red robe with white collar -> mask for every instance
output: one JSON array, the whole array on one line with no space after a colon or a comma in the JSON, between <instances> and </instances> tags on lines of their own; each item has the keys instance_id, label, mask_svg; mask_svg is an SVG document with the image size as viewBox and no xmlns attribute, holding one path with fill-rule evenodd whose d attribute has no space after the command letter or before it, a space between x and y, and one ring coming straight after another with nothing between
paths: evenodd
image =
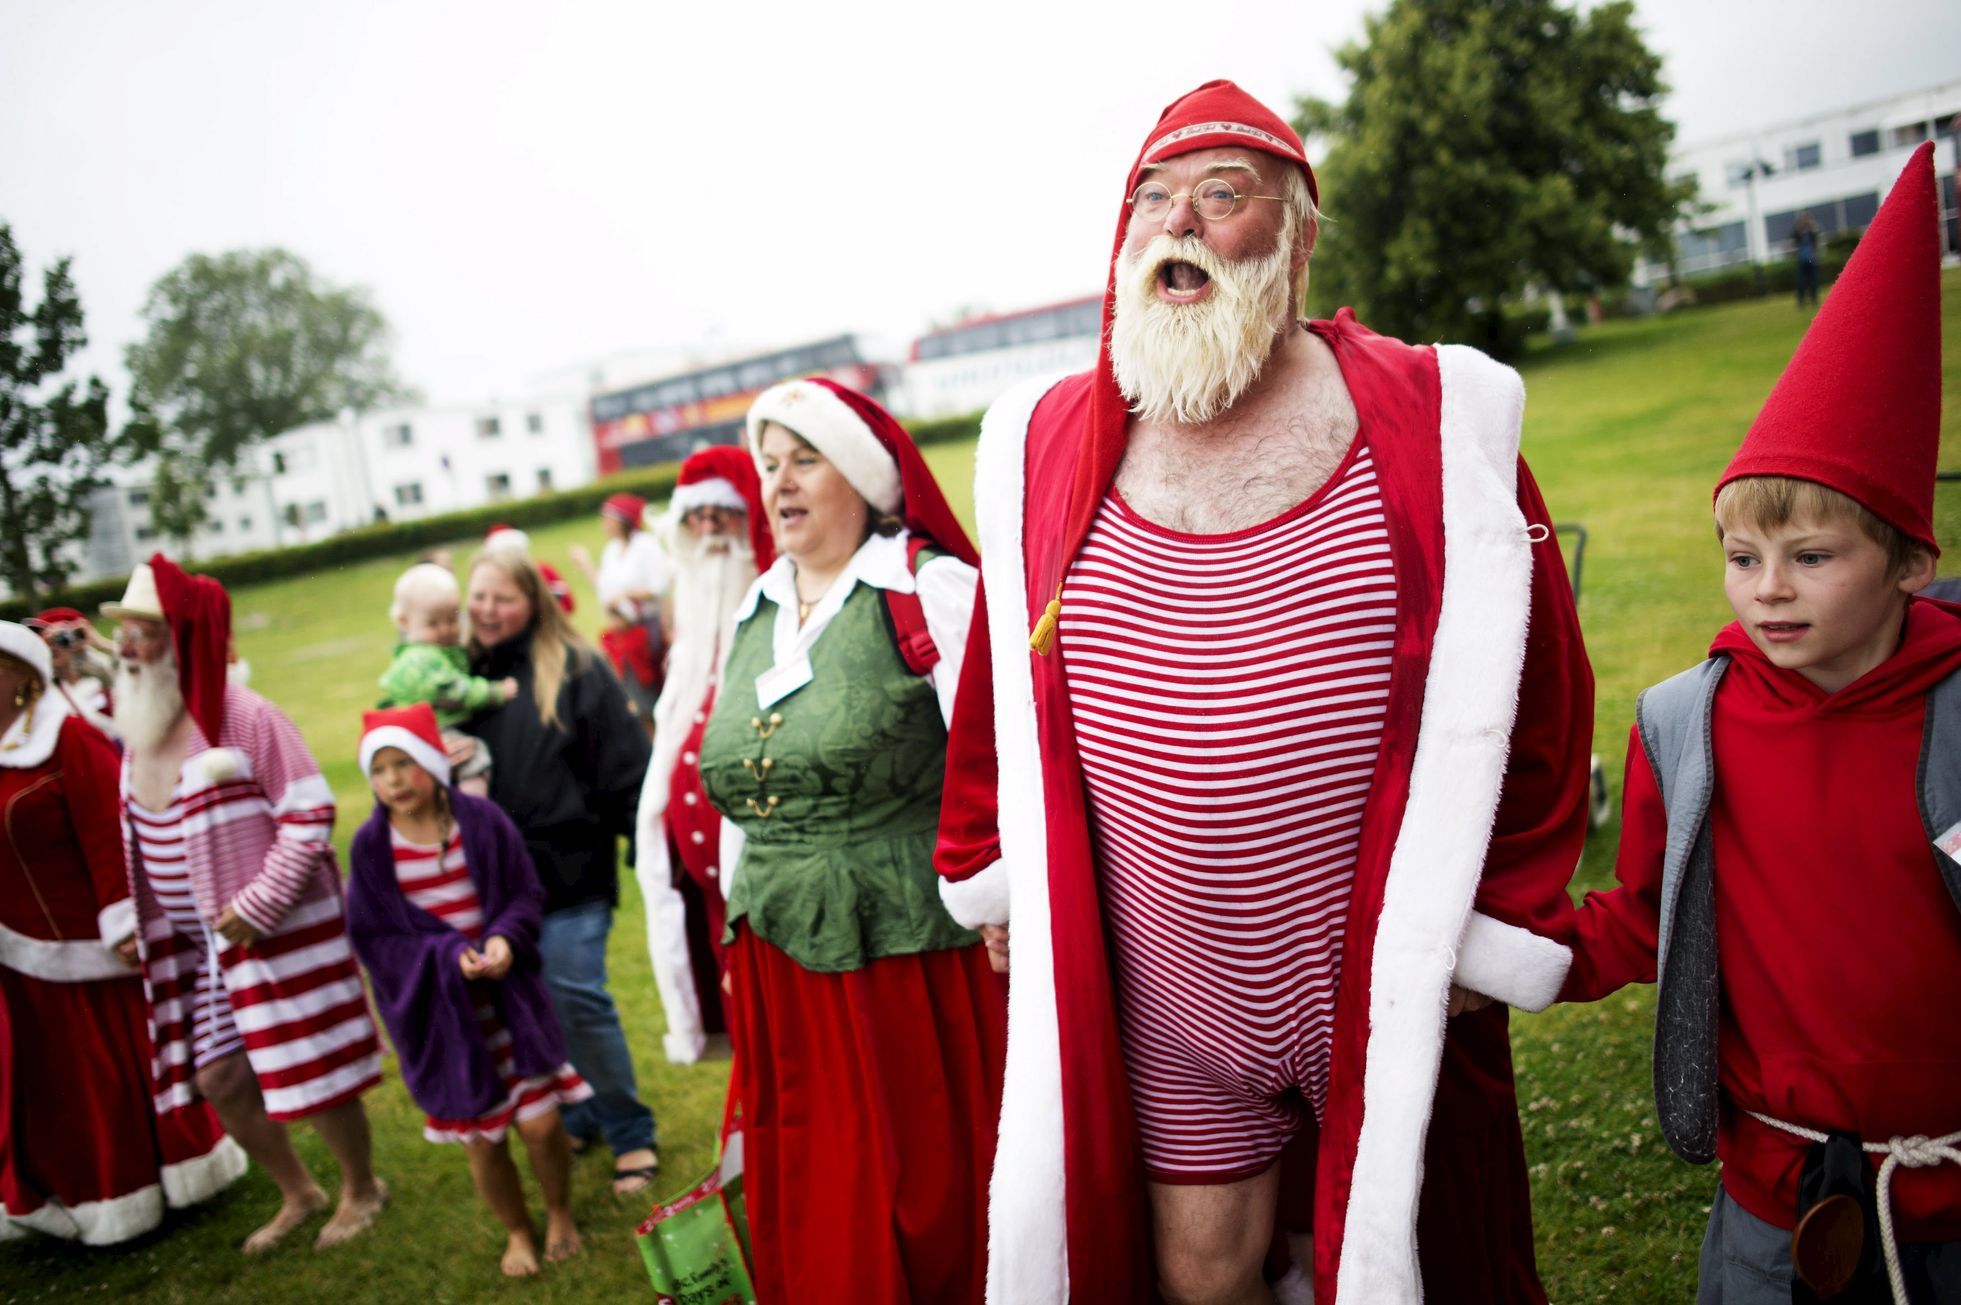
<instances>
[{"instance_id":1,"label":"red robe with white collar","mask_svg":"<svg viewBox=\"0 0 1961 1305\"><path fill-rule=\"evenodd\" d=\"M1568 580L1544 505L1516 453L1524 392L1516 374L1467 348L1414 348L1366 331L1346 312L1310 327L1334 349L1379 473L1401 608L1386 725L1349 903L1328 1102L1312 1174L1288 1169L1283 1211L1312 1191L1316 1300L1372 1305L1423 1300L1540 1302L1504 1009L1444 1019L1451 981L1533 1010L1551 1003L1566 971L1570 905L1564 891L1583 844L1593 694ZM938 862L950 911L965 924L1009 922L1013 938L1008 1066L990 1209L989 1302L1135 1302L1153 1297L1145 1183L1118 1035L1116 1003L1064 665L1070 651L1067 631L1048 655L1031 654L1027 640L1081 541L1065 529L1093 375L1012 393L987 415L976 462L983 585L953 721Z\"/></svg>"}]
</instances>

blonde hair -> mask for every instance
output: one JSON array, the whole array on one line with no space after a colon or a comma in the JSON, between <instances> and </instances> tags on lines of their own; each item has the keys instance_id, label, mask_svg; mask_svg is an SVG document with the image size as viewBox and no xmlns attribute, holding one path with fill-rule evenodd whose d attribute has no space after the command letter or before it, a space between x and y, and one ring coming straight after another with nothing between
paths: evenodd
<instances>
[{"instance_id":1,"label":"blonde hair","mask_svg":"<svg viewBox=\"0 0 1961 1305\"><path fill-rule=\"evenodd\" d=\"M542 723L551 728L562 728L556 707L567 673L578 674L597 658L593 646L577 631L551 594L535 563L525 554L510 548L485 548L472 561L469 574L486 565L499 569L528 600L533 610L533 624L528 653L533 672L533 695ZM471 651L480 652L483 648L473 629L470 638Z\"/></svg>"},{"instance_id":2,"label":"blonde hair","mask_svg":"<svg viewBox=\"0 0 1961 1305\"><path fill-rule=\"evenodd\" d=\"M1287 165L1282 171L1281 190L1288 228L1297 247L1302 241L1308 244L1310 256L1295 273L1290 286L1296 314L1303 312L1308 288L1312 246L1318 235L1322 214L1313 197L1302 169Z\"/></svg>"},{"instance_id":3,"label":"blonde hair","mask_svg":"<svg viewBox=\"0 0 1961 1305\"><path fill-rule=\"evenodd\" d=\"M1742 476L1723 486L1716 497L1714 511L1718 541L1725 537L1725 520L1762 530L1784 526L1798 515L1824 520L1853 521L1862 533L1886 551L1890 574L1900 574L1916 550L1926 547L1889 524L1851 496L1813 481L1781 476Z\"/></svg>"},{"instance_id":4,"label":"blonde hair","mask_svg":"<svg viewBox=\"0 0 1961 1305\"><path fill-rule=\"evenodd\" d=\"M433 601L460 602L460 588L455 576L445 567L426 561L413 565L400 576L395 584L390 612L391 620L399 625L412 606Z\"/></svg>"}]
</instances>

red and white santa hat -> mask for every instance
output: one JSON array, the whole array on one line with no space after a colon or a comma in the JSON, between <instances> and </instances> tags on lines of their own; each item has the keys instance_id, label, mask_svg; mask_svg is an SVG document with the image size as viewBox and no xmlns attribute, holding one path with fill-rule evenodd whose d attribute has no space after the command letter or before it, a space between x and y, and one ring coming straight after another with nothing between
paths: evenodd
<instances>
[{"instance_id":1,"label":"red and white santa hat","mask_svg":"<svg viewBox=\"0 0 1961 1305\"><path fill-rule=\"evenodd\" d=\"M510 549L529 556L530 542L528 534L519 528L503 523L495 523L490 526L485 538L484 545L487 549Z\"/></svg>"},{"instance_id":2,"label":"red and white santa hat","mask_svg":"<svg viewBox=\"0 0 1961 1305\"><path fill-rule=\"evenodd\" d=\"M620 492L610 496L601 504L601 516L621 522L635 531L644 526L643 518L647 507L646 500L636 495Z\"/></svg>"},{"instance_id":3,"label":"red and white santa hat","mask_svg":"<svg viewBox=\"0 0 1961 1305\"><path fill-rule=\"evenodd\" d=\"M760 478L762 425L772 422L794 433L829 460L877 514L902 517L908 530L969 564L977 566L979 557L915 445L898 420L872 398L829 379L816 377L779 383L761 393L747 415L747 441Z\"/></svg>"},{"instance_id":4,"label":"red and white santa hat","mask_svg":"<svg viewBox=\"0 0 1961 1305\"><path fill-rule=\"evenodd\" d=\"M359 746L359 760L363 775L369 773L376 753L385 748L399 748L446 787L451 781L451 768L432 706L426 703L415 703L403 707L372 710L363 713L363 730Z\"/></svg>"},{"instance_id":5,"label":"red and white santa hat","mask_svg":"<svg viewBox=\"0 0 1961 1305\"><path fill-rule=\"evenodd\" d=\"M767 570L774 560L774 544L761 500L760 482L755 462L747 452L732 446L712 445L696 451L683 462L669 506L669 514L676 523L696 508L713 507L745 513L751 545L758 570Z\"/></svg>"},{"instance_id":6,"label":"red and white santa hat","mask_svg":"<svg viewBox=\"0 0 1961 1305\"><path fill-rule=\"evenodd\" d=\"M1847 495L1913 540L1939 555L1931 521L1940 436L1941 342L1939 212L1931 141L1916 150L1840 275L1715 490L1743 477L1776 476L1812 481Z\"/></svg>"}]
</instances>

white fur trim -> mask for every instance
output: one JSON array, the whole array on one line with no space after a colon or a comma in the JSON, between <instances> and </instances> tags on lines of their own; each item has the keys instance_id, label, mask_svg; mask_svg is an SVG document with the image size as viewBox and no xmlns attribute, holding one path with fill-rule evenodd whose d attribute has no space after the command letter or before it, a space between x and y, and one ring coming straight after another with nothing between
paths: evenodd
<instances>
[{"instance_id":1,"label":"white fur trim","mask_svg":"<svg viewBox=\"0 0 1961 1305\"><path fill-rule=\"evenodd\" d=\"M766 422L774 422L795 433L828 459L874 510L882 514L896 514L902 506L902 488L898 464L861 418L832 390L807 380L793 380L770 387L757 398L747 414L747 440L761 475L760 428Z\"/></svg>"},{"instance_id":2,"label":"white fur trim","mask_svg":"<svg viewBox=\"0 0 1961 1305\"><path fill-rule=\"evenodd\" d=\"M360 742L359 762L363 778L369 774L375 755L384 748L393 747L404 751L415 763L435 777L444 786L450 785L451 769L446 752L429 744L426 739L403 726L390 724L376 727L363 735Z\"/></svg>"},{"instance_id":3,"label":"white fur trim","mask_svg":"<svg viewBox=\"0 0 1961 1305\"><path fill-rule=\"evenodd\" d=\"M212 747L198 757L198 764L206 782L210 784L222 783L237 777L241 771L239 755L235 749L220 747Z\"/></svg>"},{"instance_id":4,"label":"white fur trim","mask_svg":"<svg viewBox=\"0 0 1961 1305\"><path fill-rule=\"evenodd\" d=\"M113 1198L68 1205L54 1199L25 1214L12 1213L0 1204L0 1240L8 1240L29 1230L91 1246L115 1245L147 1232L161 1224L166 1207L181 1208L207 1200L243 1175L248 1165L244 1152L230 1137L220 1137L215 1147L203 1156L161 1168L160 1181Z\"/></svg>"},{"instance_id":5,"label":"white fur trim","mask_svg":"<svg viewBox=\"0 0 1961 1305\"><path fill-rule=\"evenodd\" d=\"M228 1187L246 1172L249 1163L243 1150L230 1136L222 1136L211 1150L204 1155L162 1167L161 1178L167 1204L173 1208L183 1208L206 1201Z\"/></svg>"},{"instance_id":6,"label":"white fur trim","mask_svg":"<svg viewBox=\"0 0 1961 1305\"><path fill-rule=\"evenodd\" d=\"M710 477L705 479L677 486L670 497L669 511L676 520L692 510L703 507L718 507L747 514L749 506L733 483L722 477Z\"/></svg>"},{"instance_id":7,"label":"white fur trim","mask_svg":"<svg viewBox=\"0 0 1961 1305\"><path fill-rule=\"evenodd\" d=\"M1520 1009L1536 1012L1546 1009L1556 1000L1573 957L1569 948L1548 938L1473 911L1458 949L1455 982L1466 989L1492 997Z\"/></svg>"},{"instance_id":8,"label":"white fur trim","mask_svg":"<svg viewBox=\"0 0 1961 1305\"><path fill-rule=\"evenodd\" d=\"M0 621L0 651L24 661L37 674L45 691L52 682L52 658L48 646L39 634L23 625L9 621Z\"/></svg>"},{"instance_id":9,"label":"white fur trim","mask_svg":"<svg viewBox=\"0 0 1961 1305\"><path fill-rule=\"evenodd\" d=\"M1439 346L1444 553L1444 580L1439 621L1429 661L1405 818L1391 853L1369 981L1369 1033L1360 1128L1338 1272L1342 1298L1377 1305L1414 1305L1422 1300L1415 1225L1426 1138L1444 1037L1449 984L1483 867L1506 767L1522 669L1530 596L1531 556L1526 523L1516 505L1516 455L1525 394L1517 373L1464 346Z\"/></svg>"},{"instance_id":10,"label":"white fur trim","mask_svg":"<svg viewBox=\"0 0 1961 1305\"><path fill-rule=\"evenodd\" d=\"M1010 898L1008 873L999 860L960 882L941 878L939 887L942 903L954 920L965 928L976 929L983 925L1005 926L1010 921Z\"/></svg>"},{"instance_id":11,"label":"white fur trim","mask_svg":"<svg viewBox=\"0 0 1961 1305\"><path fill-rule=\"evenodd\" d=\"M996 1158L991 1182L986 1300L991 1305L1068 1299L1060 1051L1047 868L1046 811L1030 660L1023 541L1025 445L1032 412L1057 379L1051 377L1021 385L996 402L984 418L976 456L975 499L992 646L996 743L999 765L998 821L1003 877L1016 910L1012 923L1014 954L1009 991L1009 1039Z\"/></svg>"},{"instance_id":12,"label":"white fur trim","mask_svg":"<svg viewBox=\"0 0 1961 1305\"><path fill-rule=\"evenodd\" d=\"M706 1035L692 968L686 925L686 902L673 883L674 870L662 814L672 772L671 764L660 774L650 767L643 785L637 828L635 872L644 904L650 963L667 1026L662 1039L663 1052L670 1063L691 1064L699 1060L706 1049Z\"/></svg>"},{"instance_id":13,"label":"white fur trim","mask_svg":"<svg viewBox=\"0 0 1961 1305\"><path fill-rule=\"evenodd\" d=\"M505 527L491 531L486 535L484 546L485 551L511 550L528 556L530 551L530 540L527 533L514 527Z\"/></svg>"},{"instance_id":14,"label":"white fur trim","mask_svg":"<svg viewBox=\"0 0 1961 1305\"><path fill-rule=\"evenodd\" d=\"M102 942L111 946L133 936L136 930L137 920L133 897L125 897L102 908L98 914L98 937Z\"/></svg>"},{"instance_id":15,"label":"white fur trim","mask_svg":"<svg viewBox=\"0 0 1961 1305\"><path fill-rule=\"evenodd\" d=\"M40 766L49 760L58 742L63 721L70 715L65 699L57 692L43 692L31 712L22 712L0 738L0 768L26 769Z\"/></svg>"},{"instance_id":16,"label":"white fur trim","mask_svg":"<svg viewBox=\"0 0 1961 1305\"><path fill-rule=\"evenodd\" d=\"M0 966L39 980L63 983L90 982L109 979L134 977L136 972L124 964L102 940L95 938L66 941L45 940L21 934L0 923Z\"/></svg>"}]
</instances>

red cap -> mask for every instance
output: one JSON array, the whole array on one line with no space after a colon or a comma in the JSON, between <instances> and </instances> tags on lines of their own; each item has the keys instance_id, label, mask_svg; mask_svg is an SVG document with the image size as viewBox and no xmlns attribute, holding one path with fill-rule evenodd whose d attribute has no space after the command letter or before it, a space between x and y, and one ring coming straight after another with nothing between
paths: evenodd
<instances>
[{"instance_id":1,"label":"red cap","mask_svg":"<svg viewBox=\"0 0 1961 1305\"><path fill-rule=\"evenodd\" d=\"M602 515L622 522L635 529L640 528L647 505L645 500L637 496L624 492L614 494L605 500L601 508Z\"/></svg>"},{"instance_id":2,"label":"red cap","mask_svg":"<svg viewBox=\"0 0 1961 1305\"><path fill-rule=\"evenodd\" d=\"M739 504L747 519L750 541L758 571L767 570L774 562L775 548L762 503L759 477L752 458L739 447L713 444L690 455L681 466L670 506L680 516L691 507L709 505L733 507Z\"/></svg>"},{"instance_id":3,"label":"red cap","mask_svg":"<svg viewBox=\"0 0 1961 1305\"><path fill-rule=\"evenodd\" d=\"M1170 104L1162 113L1135 162L1126 189L1126 196L1134 190L1143 166L1202 149L1243 147L1274 155L1297 165L1303 171L1309 191L1318 206L1318 186L1301 140L1289 124L1228 79L1209 81Z\"/></svg>"},{"instance_id":4,"label":"red cap","mask_svg":"<svg viewBox=\"0 0 1961 1305\"><path fill-rule=\"evenodd\" d=\"M368 773L375 755L383 748L394 747L403 751L446 787L450 781L451 769L433 708L427 703L414 703L401 707L366 711L363 715L359 757L363 776Z\"/></svg>"},{"instance_id":5,"label":"red cap","mask_svg":"<svg viewBox=\"0 0 1961 1305\"><path fill-rule=\"evenodd\" d=\"M67 607L57 607L44 610L26 619L21 623L29 628L39 630L53 625L77 622L86 622L88 618L80 611Z\"/></svg>"},{"instance_id":6,"label":"red cap","mask_svg":"<svg viewBox=\"0 0 1961 1305\"><path fill-rule=\"evenodd\" d=\"M1939 554L1932 527L1932 506L1939 447L1941 391L1940 242L1932 141L1918 147L1824 302L1715 490L1741 477L1780 476L1811 481L1842 492L1912 539Z\"/></svg>"},{"instance_id":7,"label":"red cap","mask_svg":"<svg viewBox=\"0 0 1961 1305\"><path fill-rule=\"evenodd\" d=\"M150 560L160 607L171 633L182 693L187 709L211 747L220 746L230 646L230 598L220 582L211 577L187 573L159 551Z\"/></svg>"}]
</instances>

